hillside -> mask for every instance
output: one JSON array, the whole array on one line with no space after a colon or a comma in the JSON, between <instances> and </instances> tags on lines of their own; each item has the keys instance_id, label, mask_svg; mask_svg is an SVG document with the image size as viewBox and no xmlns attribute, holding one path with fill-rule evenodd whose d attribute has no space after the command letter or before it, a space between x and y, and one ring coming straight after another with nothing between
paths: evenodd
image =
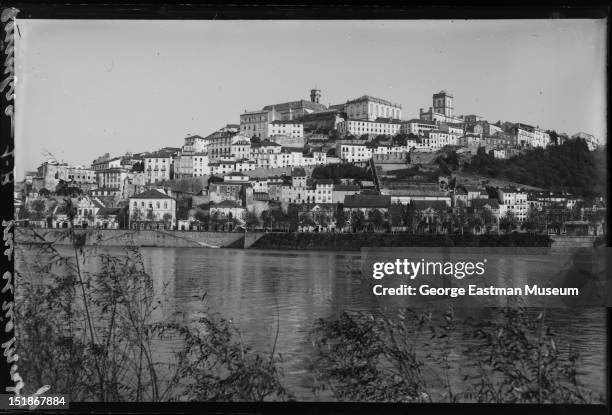
<instances>
[{"instance_id":1,"label":"hillside","mask_svg":"<svg viewBox=\"0 0 612 415\"><path fill-rule=\"evenodd\" d=\"M478 153L470 162L463 165L462 170L467 173L477 174L485 177L507 180L554 191L565 191L588 198L605 195L607 184L606 156L605 149L600 149L590 152L583 140L571 140L560 146L552 146L546 149L538 148L507 160L496 159L492 156L485 153L483 148L479 149Z\"/></svg>"}]
</instances>

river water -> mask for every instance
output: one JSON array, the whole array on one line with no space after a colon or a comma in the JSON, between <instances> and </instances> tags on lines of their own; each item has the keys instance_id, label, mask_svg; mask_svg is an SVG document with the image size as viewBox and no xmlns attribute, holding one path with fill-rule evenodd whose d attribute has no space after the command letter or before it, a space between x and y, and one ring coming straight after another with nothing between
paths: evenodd
<instances>
[{"instance_id":1,"label":"river water","mask_svg":"<svg viewBox=\"0 0 612 415\"><path fill-rule=\"evenodd\" d=\"M278 323L280 328L276 349L283 357L284 384L301 400L317 400L330 398L323 396L315 396L311 391L313 380L311 365L314 350L308 336L315 319L339 315L344 310L375 310L379 307L376 299L360 281L347 273L347 266L358 263L360 252L282 251L185 248L140 248L147 271L153 276L157 292L163 292L161 312L164 318L179 318L190 321L200 316L204 309L202 295L206 293L206 305L226 318L231 318L241 331L244 341L263 351L269 351L274 340ZM561 342L570 341L580 352L581 381L596 393L605 392L606 337L605 308L581 308L570 310L548 310L547 322L557 333ZM121 248L103 248L112 253L123 255ZM460 366L462 356L458 351L453 357ZM462 379L453 379L458 385ZM548 258L538 258L545 262Z\"/></svg>"}]
</instances>

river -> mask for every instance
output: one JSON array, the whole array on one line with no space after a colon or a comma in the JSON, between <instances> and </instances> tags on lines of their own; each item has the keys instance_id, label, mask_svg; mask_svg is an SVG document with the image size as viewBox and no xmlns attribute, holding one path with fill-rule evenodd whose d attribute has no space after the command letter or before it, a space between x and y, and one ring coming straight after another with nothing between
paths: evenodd
<instances>
[{"instance_id":1,"label":"river","mask_svg":"<svg viewBox=\"0 0 612 415\"><path fill-rule=\"evenodd\" d=\"M313 348L308 335L316 319L338 315L344 310L377 310L377 299L366 290L361 282L347 273L347 264L358 263L360 252L282 251L185 248L141 248L146 268L153 277L157 292L163 292L161 313L166 319L179 317L189 321L198 317L204 308L202 296L205 292L207 306L234 322L241 330L244 341L263 351L268 351L274 341L278 315L279 333L276 349L283 357L284 384L301 400L321 400L329 397L314 396L311 390L313 383L311 364ZM548 310L547 322L557 333L561 342L570 341L580 352L581 381L596 393L603 393L605 389L606 335L605 309L580 308L571 310ZM121 248L103 248L111 253L122 254ZM456 351L453 358L460 366L462 355ZM455 383L461 383L461 379L455 379ZM545 257L537 260L547 261Z\"/></svg>"}]
</instances>

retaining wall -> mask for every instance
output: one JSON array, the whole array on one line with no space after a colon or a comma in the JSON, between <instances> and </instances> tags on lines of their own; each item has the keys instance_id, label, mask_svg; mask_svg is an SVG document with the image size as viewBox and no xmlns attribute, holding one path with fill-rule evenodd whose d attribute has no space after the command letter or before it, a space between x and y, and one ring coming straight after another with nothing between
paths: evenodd
<instances>
[{"instance_id":1,"label":"retaining wall","mask_svg":"<svg viewBox=\"0 0 612 415\"><path fill-rule=\"evenodd\" d=\"M123 246L127 245L138 246L165 247L208 247L212 248L231 247L248 247L258 239L258 234L248 234L246 245L244 233L170 231L160 230L142 230L138 231L128 230L119 230L75 229L76 234L86 234L86 244L104 246ZM17 243L31 243L52 242L59 244L70 244L66 229L41 229L15 228L15 239ZM43 238L36 237L34 232Z\"/></svg>"}]
</instances>

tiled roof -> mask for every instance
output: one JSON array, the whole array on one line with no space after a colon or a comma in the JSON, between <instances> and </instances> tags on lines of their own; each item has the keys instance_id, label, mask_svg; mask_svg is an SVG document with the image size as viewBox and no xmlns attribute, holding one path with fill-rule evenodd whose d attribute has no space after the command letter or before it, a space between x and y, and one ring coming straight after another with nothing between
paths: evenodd
<instances>
[{"instance_id":1,"label":"tiled roof","mask_svg":"<svg viewBox=\"0 0 612 415\"><path fill-rule=\"evenodd\" d=\"M472 207L478 208L482 208L486 205L488 205L493 209L499 209L499 203L498 199L492 199L488 198L490 199L473 199L472 202Z\"/></svg>"},{"instance_id":2,"label":"tiled roof","mask_svg":"<svg viewBox=\"0 0 612 415\"><path fill-rule=\"evenodd\" d=\"M138 194L133 196L129 199L159 199L168 198L172 199L173 198L155 189L150 189Z\"/></svg>"},{"instance_id":3,"label":"tiled roof","mask_svg":"<svg viewBox=\"0 0 612 415\"><path fill-rule=\"evenodd\" d=\"M400 124L403 122L399 119L389 118L379 117L377 118L376 118L375 122L379 123L383 123Z\"/></svg>"},{"instance_id":4,"label":"tiled roof","mask_svg":"<svg viewBox=\"0 0 612 415\"><path fill-rule=\"evenodd\" d=\"M372 195L360 194L355 195L346 195L344 199L344 207L351 208L387 208L391 205L391 200L390 196Z\"/></svg>"},{"instance_id":5,"label":"tiled roof","mask_svg":"<svg viewBox=\"0 0 612 415\"><path fill-rule=\"evenodd\" d=\"M435 210L442 210L444 211L448 209L448 205L444 201L434 200L428 201L430 200L412 200L411 205L416 211L425 210L431 208Z\"/></svg>"},{"instance_id":6,"label":"tiled roof","mask_svg":"<svg viewBox=\"0 0 612 415\"><path fill-rule=\"evenodd\" d=\"M316 182L316 184L321 184L323 185L332 184L335 182L331 179L317 179Z\"/></svg>"},{"instance_id":7,"label":"tiled roof","mask_svg":"<svg viewBox=\"0 0 612 415\"><path fill-rule=\"evenodd\" d=\"M308 176L303 168L294 168L291 173L291 176L294 177L303 177Z\"/></svg>"},{"instance_id":8,"label":"tiled roof","mask_svg":"<svg viewBox=\"0 0 612 415\"><path fill-rule=\"evenodd\" d=\"M437 125L436 122L432 121L417 119L415 119L417 118L406 121L404 122L407 123L415 123L431 125Z\"/></svg>"},{"instance_id":9,"label":"tiled roof","mask_svg":"<svg viewBox=\"0 0 612 415\"><path fill-rule=\"evenodd\" d=\"M260 145L260 146L265 147L277 147L281 145L275 142L269 141L263 141Z\"/></svg>"},{"instance_id":10,"label":"tiled roof","mask_svg":"<svg viewBox=\"0 0 612 415\"><path fill-rule=\"evenodd\" d=\"M288 102L278 104L263 106L263 110L269 111L274 109L276 111L284 111L302 109L309 109L315 111L323 111L328 109L325 106L325 105L305 100L300 100L296 101Z\"/></svg>"},{"instance_id":11,"label":"tiled roof","mask_svg":"<svg viewBox=\"0 0 612 415\"><path fill-rule=\"evenodd\" d=\"M121 208L115 208L105 207L98 210L97 214L98 216L109 215L116 215L120 213Z\"/></svg>"},{"instance_id":12,"label":"tiled roof","mask_svg":"<svg viewBox=\"0 0 612 415\"><path fill-rule=\"evenodd\" d=\"M341 185L334 185L333 190L334 191L359 191L359 186L355 185L343 185L339 184Z\"/></svg>"},{"instance_id":13,"label":"tiled roof","mask_svg":"<svg viewBox=\"0 0 612 415\"><path fill-rule=\"evenodd\" d=\"M301 123L295 120L275 120L270 123L272 124L301 124Z\"/></svg>"},{"instance_id":14,"label":"tiled roof","mask_svg":"<svg viewBox=\"0 0 612 415\"><path fill-rule=\"evenodd\" d=\"M401 106L397 104L392 103L389 101L367 95L364 95L360 97L352 100L347 101L346 105L347 104L364 101L369 101L379 103L384 105L393 106L400 108L401 108Z\"/></svg>"}]
</instances>

